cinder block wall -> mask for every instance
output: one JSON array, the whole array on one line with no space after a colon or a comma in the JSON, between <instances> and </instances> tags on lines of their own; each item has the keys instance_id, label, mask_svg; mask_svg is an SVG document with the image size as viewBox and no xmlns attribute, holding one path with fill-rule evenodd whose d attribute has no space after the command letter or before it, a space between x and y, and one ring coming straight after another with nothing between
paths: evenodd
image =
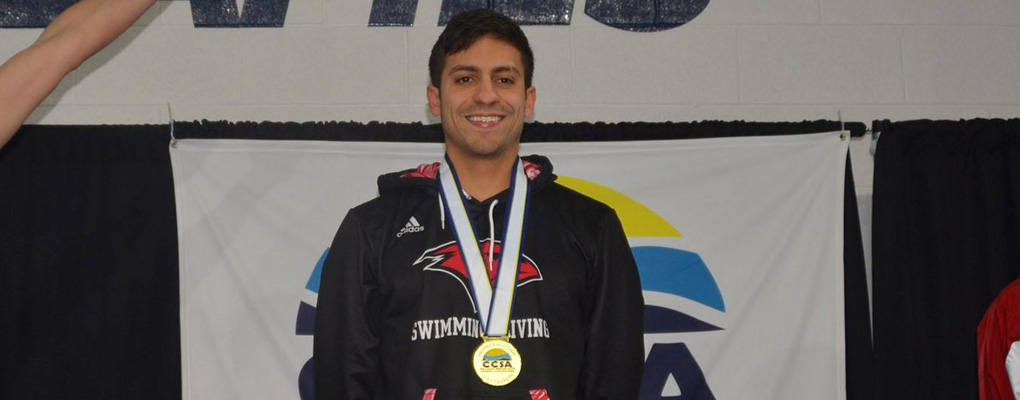
<instances>
[{"instance_id":1,"label":"cinder block wall","mask_svg":"<svg viewBox=\"0 0 1020 400\"><path fill-rule=\"evenodd\" d=\"M1020 0L713 0L693 22L663 32L637 33L607 27L584 14L585 0L576 0L570 26L526 26L536 54L537 121L690 121L706 119L776 121L838 118L850 121L1008 117L1020 116ZM428 50L440 31L437 23L442 0L419 0L414 27L368 27L371 0L290 0L284 28L194 28L189 1L162 1L120 40L74 72L31 118L29 123L58 124L167 123L169 102L174 119L306 121L328 120L433 122L425 106ZM858 140L851 146L866 232L870 227L871 159L868 140ZM4 29L0 31L0 58L5 59L32 42L40 29Z\"/></svg>"},{"instance_id":2,"label":"cinder block wall","mask_svg":"<svg viewBox=\"0 0 1020 400\"><path fill-rule=\"evenodd\" d=\"M538 121L683 121L708 119L769 121L835 118L840 109L845 120L996 117L1020 115L1020 0L713 0L693 22L663 32L635 33L605 26L584 14L585 0L575 0L571 26L526 26L537 55ZM439 0L420 0L414 27L368 27L371 0L291 0L284 28L194 28L189 1L162 1L120 40L76 71L31 119L31 123L167 123L169 102L175 119L286 120L429 121L424 104L427 53L438 32ZM0 29L0 59L32 43L39 29Z\"/></svg>"}]
</instances>

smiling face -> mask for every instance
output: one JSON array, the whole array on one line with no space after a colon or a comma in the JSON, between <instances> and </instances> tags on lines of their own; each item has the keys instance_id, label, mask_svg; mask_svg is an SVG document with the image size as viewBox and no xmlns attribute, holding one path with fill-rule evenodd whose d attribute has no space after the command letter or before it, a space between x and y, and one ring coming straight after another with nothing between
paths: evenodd
<instances>
[{"instance_id":1,"label":"smiling face","mask_svg":"<svg viewBox=\"0 0 1020 400\"><path fill-rule=\"evenodd\" d=\"M483 36L465 50L447 56L442 72L440 86L429 85L427 91L431 114L441 117L447 151L455 159L493 159L517 155L524 119L532 117L536 96L535 87L525 87L524 68L520 52L510 44L488 36Z\"/></svg>"}]
</instances>

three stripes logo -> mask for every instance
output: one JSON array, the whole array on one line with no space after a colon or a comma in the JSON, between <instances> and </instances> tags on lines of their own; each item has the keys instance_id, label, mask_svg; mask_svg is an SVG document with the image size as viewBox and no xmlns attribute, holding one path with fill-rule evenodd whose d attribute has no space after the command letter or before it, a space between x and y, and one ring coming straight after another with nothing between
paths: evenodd
<instances>
[{"instance_id":1,"label":"three stripes logo","mask_svg":"<svg viewBox=\"0 0 1020 400\"><path fill-rule=\"evenodd\" d=\"M425 227L418 222L414 216L411 216L405 227L400 230L396 235L398 238L403 236L404 234L421 232L425 230Z\"/></svg>"}]
</instances>

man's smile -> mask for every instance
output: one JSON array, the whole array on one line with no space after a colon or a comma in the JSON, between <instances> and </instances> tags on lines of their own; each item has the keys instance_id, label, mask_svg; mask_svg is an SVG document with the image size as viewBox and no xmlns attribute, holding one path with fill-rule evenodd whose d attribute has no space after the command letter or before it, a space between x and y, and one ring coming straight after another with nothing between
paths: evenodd
<instances>
[{"instance_id":1,"label":"man's smile","mask_svg":"<svg viewBox=\"0 0 1020 400\"><path fill-rule=\"evenodd\" d=\"M480 128L489 128L493 127L497 125L504 120L505 116L501 115L470 115L465 118L473 125Z\"/></svg>"}]
</instances>

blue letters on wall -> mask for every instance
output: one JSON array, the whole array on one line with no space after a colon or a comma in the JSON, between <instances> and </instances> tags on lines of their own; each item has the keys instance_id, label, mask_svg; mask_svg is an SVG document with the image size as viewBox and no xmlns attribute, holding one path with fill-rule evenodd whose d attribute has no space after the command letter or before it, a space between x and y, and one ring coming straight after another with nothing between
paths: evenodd
<instances>
[{"instance_id":1,"label":"blue letters on wall","mask_svg":"<svg viewBox=\"0 0 1020 400\"><path fill-rule=\"evenodd\" d=\"M237 0L191 0L193 20L196 27L282 27L284 23L289 0L244 0L243 12L239 15L237 8Z\"/></svg>"},{"instance_id":2,"label":"blue letters on wall","mask_svg":"<svg viewBox=\"0 0 1020 400\"><path fill-rule=\"evenodd\" d=\"M374 0L372 7L369 23L370 26L412 26L415 18L418 0Z\"/></svg>"},{"instance_id":3,"label":"blue letters on wall","mask_svg":"<svg viewBox=\"0 0 1020 400\"><path fill-rule=\"evenodd\" d=\"M283 27L290 0L244 0L243 14L239 13L236 0L190 0L194 26L199 27ZM61 12L80 0L2 0L0 4L0 28L38 28L45 27Z\"/></svg>"},{"instance_id":4,"label":"blue letters on wall","mask_svg":"<svg viewBox=\"0 0 1020 400\"><path fill-rule=\"evenodd\" d=\"M439 25L445 25L452 16L460 12L481 8L493 9L510 17L522 25L569 25L574 1L570 0L443 0L439 20Z\"/></svg>"},{"instance_id":5,"label":"blue letters on wall","mask_svg":"<svg viewBox=\"0 0 1020 400\"><path fill-rule=\"evenodd\" d=\"M616 28L641 32L662 31L680 26L692 20L702 12L708 4L710 0L586 0L585 14L602 23Z\"/></svg>"},{"instance_id":6,"label":"blue letters on wall","mask_svg":"<svg viewBox=\"0 0 1020 400\"><path fill-rule=\"evenodd\" d=\"M63 10L74 4L78 0L5 0L0 3L0 27L9 28L25 28L44 27Z\"/></svg>"},{"instance_id":7,"label":"blue letters on wall","mask_svg":"<svg viewBox=\"0 0 1020 400\"><path fill-rule=\"evenodd\" d=\"M706 8L710 0L586 0L585 14L606 25L621 29L642 32L662 31L680 26L694 19ZM199 27L282 27L285 21L289 0L190 0L194 26ZM451 16L461 11L478 8L488 8L504 13L524 25L570 25L574 0L442 0L438 25L445 25ZM45 26L62 11L79 0L3 0L0 4L0 28L37 28ZM413 26L419 0L373 0L368 26ZM244 1L243 12L238 13L237 1Z\"/></svg>"}]
</instances>

